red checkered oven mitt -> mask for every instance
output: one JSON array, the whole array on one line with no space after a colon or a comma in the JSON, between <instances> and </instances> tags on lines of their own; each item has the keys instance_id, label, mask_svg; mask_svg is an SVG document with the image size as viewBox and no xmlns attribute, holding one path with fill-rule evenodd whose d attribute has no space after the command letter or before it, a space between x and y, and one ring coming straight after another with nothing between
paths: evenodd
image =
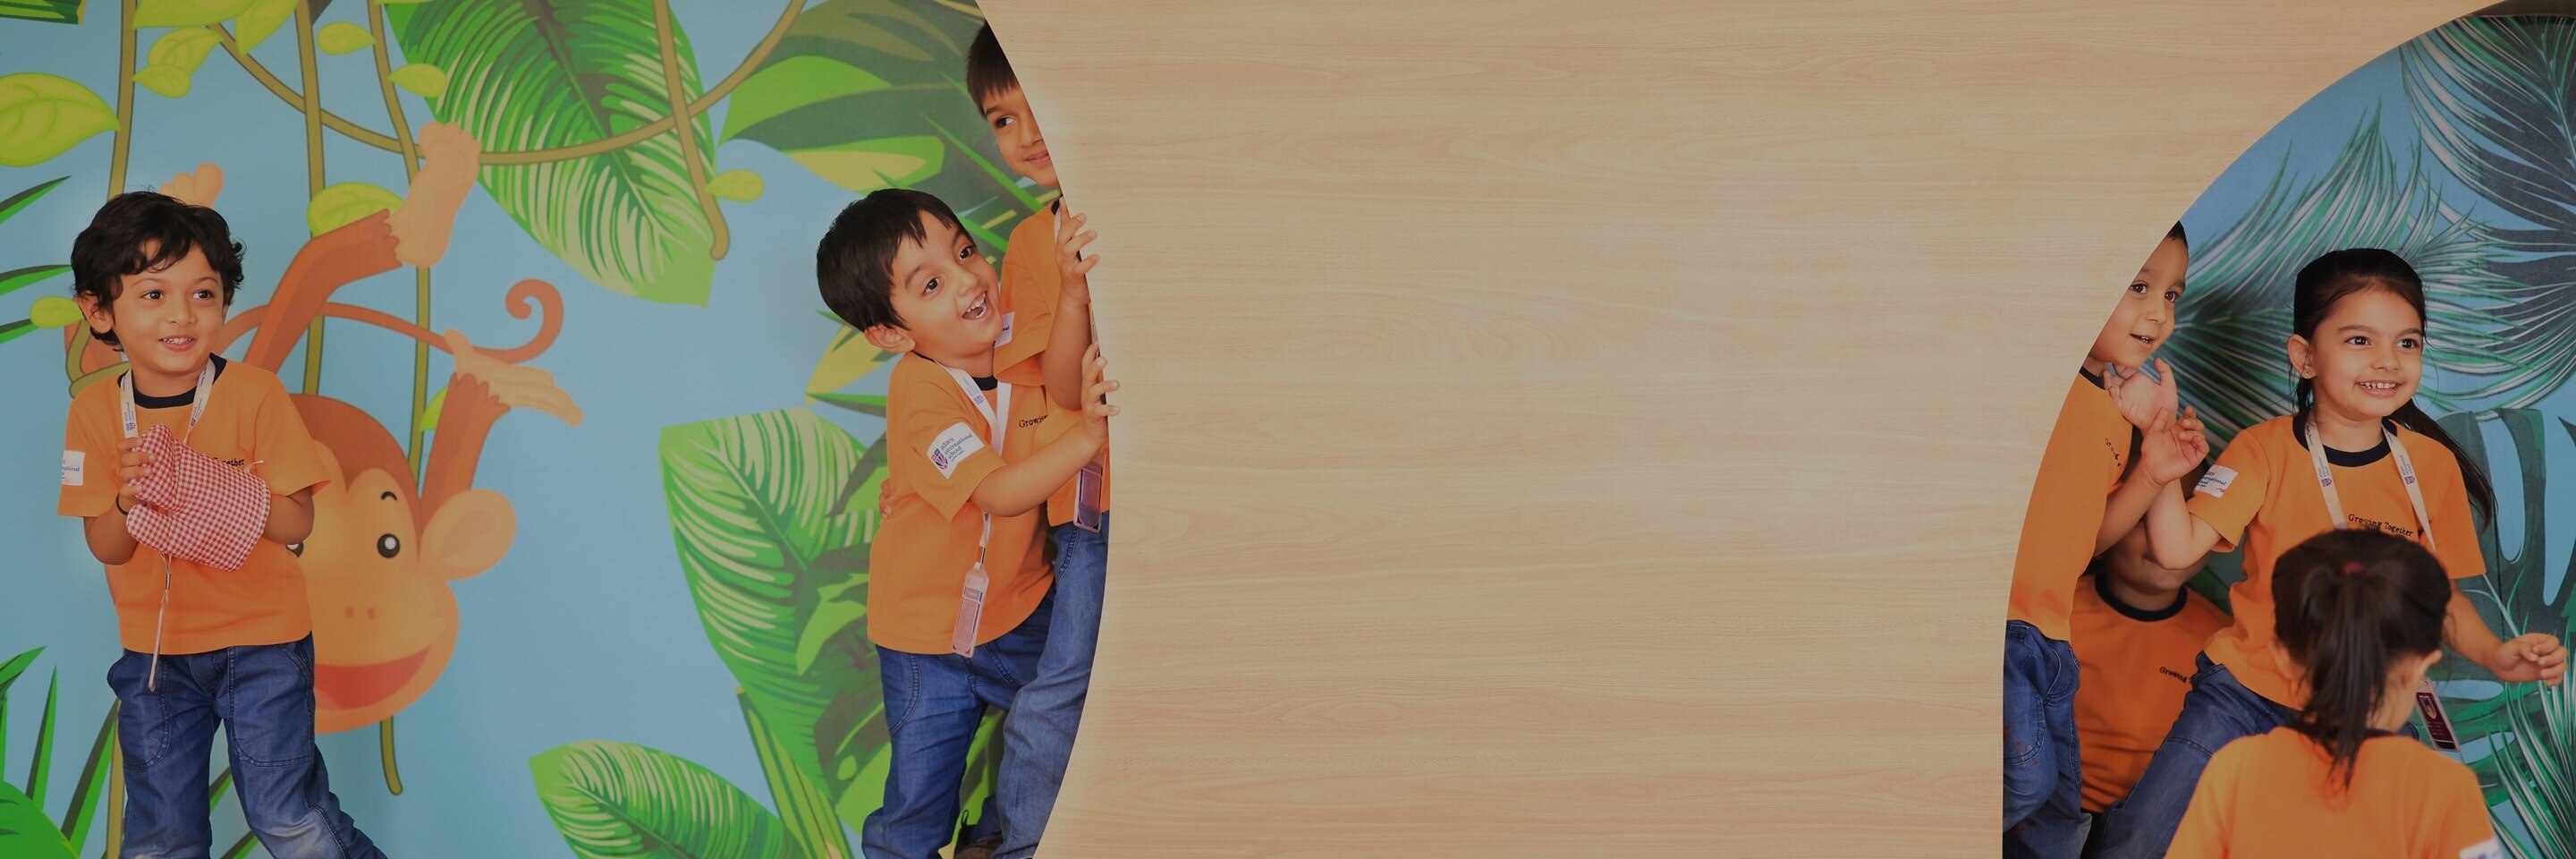
<instances>
[{"instance_id":1,"label":"red checkered oven mitt","mask_svg":"<svg viewBox=\"0 0 2576 859\"><path fill-rule=\"evenodd\" d=\"M260 538L271 511L272 496L266 483L253 475L177 442L165 427L155 426L141 435L142 448L154 465L137 489L138 504L128 513L128 534L170 557L186 559L224 570L239 570Z\"/></svg>"}]
</instances>

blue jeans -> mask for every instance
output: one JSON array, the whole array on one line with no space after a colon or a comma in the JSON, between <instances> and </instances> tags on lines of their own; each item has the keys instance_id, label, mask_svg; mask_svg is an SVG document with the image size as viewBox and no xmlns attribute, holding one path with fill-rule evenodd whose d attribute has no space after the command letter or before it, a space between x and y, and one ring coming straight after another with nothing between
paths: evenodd
<instances>
[{"instance_id":1,"label":"blue jeans","mask_svg":"<svg viewBox=\"0 0 2576 859\"><path fill-rule=\"evenodd\" d=\"M2081 807L2082 777L2073 702L2081 674L2070 643L2050 639L2028 623L2013 620L2007 624L2004 682L2004 814L2003 855L2009 859L2072 859L2080 854L2085 835L2085 817Z\"/></svg>"},{"instance_id":2,"label":"blue jeans","mask_svg":"<svg viewBox=\"0 0 2576 859\"><path fill-rule=\"evenodd\" d=\"M1085 701L1098 634L1105 578L1108 514L1104 513L1099 534L1069 524L1056 528L1055 613L1034 678L1019 691L1018 702L1003 724L1007 761L997 791L1001 816L1007 823L1003 844L994 854L997 859L1031 859L1049 819L1066 770Z\"/></svg>"},{"instance_id":3,"label":"blue jeans","mask_svg":"<svg viewBox=\"0 0 2576 859\"><path fill-rule=\"evenodd\" d=\"M1012 709L1019 690L1035 672L1049 629L1054 597L1052 590L1027 619L1005 635L976 647L973 656L915 654L878 647L884 708L892 755L881 807L868 816L861 827L861 853L869 859L932 859L956 837L961 804L960 791L974 738L987 707ZM1005 784L1016 762L1006 744L1002 764Z\"/></svg>"},{"instance_id":4,"label":"blue jeans","mask_svg":"<svg viewBox=\"0 0 2576 859\"><path fill-rule=\"evenodd\" d=\"M2100 830L2087 855L2099 859L2154 859L2165 855L2211 755L2238 738L2262 734L2297 720L2298 712L2251 691L2234 679L2230 669L2198 656L2195 674L2178 718L2132 791L2103 812Z\"/></svg>"},{"instance_id":5,"label":"blue jeans","mask_svg":"<svg viewBox=\"0 0 2576 859\"><path fill-rule=\"evenodd\" d=\"M211 852L209 761L217 725L224 727L235 788L249 828L276 859L382 859L383 855L339 807L314 738L313 645L309 637L285 644L232 647L207 653L161 656L156 688L146 689L152 655L126 650L110 669L106 680L119 701L118 723L127 795L121 856L130 859L201 859Z\"/></svg>"}]
</instances>

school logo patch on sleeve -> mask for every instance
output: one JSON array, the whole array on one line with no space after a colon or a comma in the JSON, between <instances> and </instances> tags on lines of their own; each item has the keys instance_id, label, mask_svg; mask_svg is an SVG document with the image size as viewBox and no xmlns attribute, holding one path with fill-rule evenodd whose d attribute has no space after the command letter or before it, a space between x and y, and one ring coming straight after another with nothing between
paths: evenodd
<instances>
[{"instance_id":1,"label":"school logo patch on sleeve","mask_svg":"<svg viewBox=\"0 0 2576 859\"><path fill-rule=\"evenodd\" d=\"M2459 853L2459 859L2510 859L2497 839L2490 839L2464 849Z\"/></svg>"},{"instance_id":2,"label":"school logo patch on sleeve","mask_svg":"<svg viewBox=\"0 0 2576 859\"><path fill-rule=\"evenodd\" d=\"M64 450L61 462L61 485L65 487L81 487L85 485L85 451Z\"/></svg>"},{"instance_id":3,"label":"school logo patch on sleeve","mask_svg":"<svg viewBox=\"0 0 2576 859\"><path fill-rule=\"evenodd\" d=\"M958 422L940 433L929 446L927 455L931 464L945 477L953 476L954 468L964 459L985 447L982 441L966 423Z\"/></svg>"},{"instance_id":4,"label":"school logo patch on sleeve","mask_svg":"<svg viewBox=\"0 0 2576 859\"><path fill-rule=\"evenodd\" d=\"M2229 467L2212 465L2195 487L2194 492L2200 495L2206 495L2214 498L2223 496L2239 473Z\"/></svg>"}]
</instances>

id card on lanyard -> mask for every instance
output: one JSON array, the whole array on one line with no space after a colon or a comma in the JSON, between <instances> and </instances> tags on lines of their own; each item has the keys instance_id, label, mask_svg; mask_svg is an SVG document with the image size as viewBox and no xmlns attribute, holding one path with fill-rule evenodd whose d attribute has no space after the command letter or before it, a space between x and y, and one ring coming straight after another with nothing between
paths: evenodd
<instances>
[{"instance_id":1,"label":"id card on lanyard","mask_svg":"<svg viewBox=\"0 0 2576 859\"><path fill-rule=\"evenodd\" d=\"M2426 735L2437 748L2446 752L2458 752L2460 745L2436 688L2429 677L2420 680L2415 692L2416 706L2426 725ZM2436 548L2437 544L2431 525L2428 507L2424 500L2416 471L2402 442L2393 430L2383 428L2386 443L2397 467L2427 548ZM2347 519L2334 484L2331 468L2312 421L2304 438L2332 525L2338 529L2347 527Z\"/></svg>"},{"instance_id":2,"label":"id card on lanyard","mask_svg":"<svg viewBox=\"0 0 2576 859\"><path fill-rule=\"evenodd\" d=\"M164 585L156 618L155 637L150 668L147 674L147 691L157 691L157 666L161 652L173 580L171 562L167 555L163 555ZM180 437L183 444L192 435L193 429L201 420L209 402L216 369L211 360L198 376L187 426ZM120 409L122 436L129 441L140 437L140 429L130 368L127 373L119 377Z\"/></svg>"},{"instance_id":3,"label":"id card on lanyard","mask_svg":"<svg viewBox=\"0 0 2576 859\"><path fill-rule=\"evenodd\" d=\"M992 531L992 514L982 511L982 528L978 544L976 560L966 576L952 633L952 653L971 658L979 639L980 621L989 586L989 576L985 562ZM1008 432L1009 408L1013 386L1008 383L999 384L997 397L988 398L972 376L958 369L944 367L987 421L989 437L987 443L997 457L1001 455Z\"/></svg>"},{"instance_id":4,"label":"id card on lanyard","mask_svg":"<svg viewBox=\"0 0 2576 859\"><path fill-rule=\"evenodd\" d=\"M1071 524L1093 533L1100 533L1104 525L1107 454L1105 447L1077 473L1075 484L1075 513ZM1097 343L1095 319L1092 328L1092 342Z\"/></svg>"},{"instance_id":5,"label":"id card on lanyard","mask_svg":"<svg viewBox=\"0 0 2576 859\"><path fill-rule=\"evenodd\" d=\"M1100 533L1104 524L1105 463L1106 449L1083 467L1076 476L1075 511L1071 524L1093 533Z\"/></svg>"}]
</instances>

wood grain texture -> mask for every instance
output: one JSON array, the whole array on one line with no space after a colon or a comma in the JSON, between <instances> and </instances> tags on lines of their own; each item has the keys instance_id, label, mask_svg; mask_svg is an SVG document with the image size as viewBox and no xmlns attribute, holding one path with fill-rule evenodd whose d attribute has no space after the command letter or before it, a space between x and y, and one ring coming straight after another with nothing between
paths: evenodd
<instances>
[{"instance_id":1,"label":"wood grain texture","mask_svg":"<svg viewBox=\"0 0 2576 859\"><path fill-rule=\"evenodd\" d=\"M1625 3L1162 0L991 0L984 4L1036 109L1072 204L1100 225L1099 329L1123 388L1111 586L1085 731L1048 840L1048 856L1993 856L1998 842L2000 641L2007 570L2037 457L2065 383L2125 278L2205 185L2279 118L2347 71L2479 3L2364 0L2145 3L1653 0Z\"/></svg>"}]
</instances>

